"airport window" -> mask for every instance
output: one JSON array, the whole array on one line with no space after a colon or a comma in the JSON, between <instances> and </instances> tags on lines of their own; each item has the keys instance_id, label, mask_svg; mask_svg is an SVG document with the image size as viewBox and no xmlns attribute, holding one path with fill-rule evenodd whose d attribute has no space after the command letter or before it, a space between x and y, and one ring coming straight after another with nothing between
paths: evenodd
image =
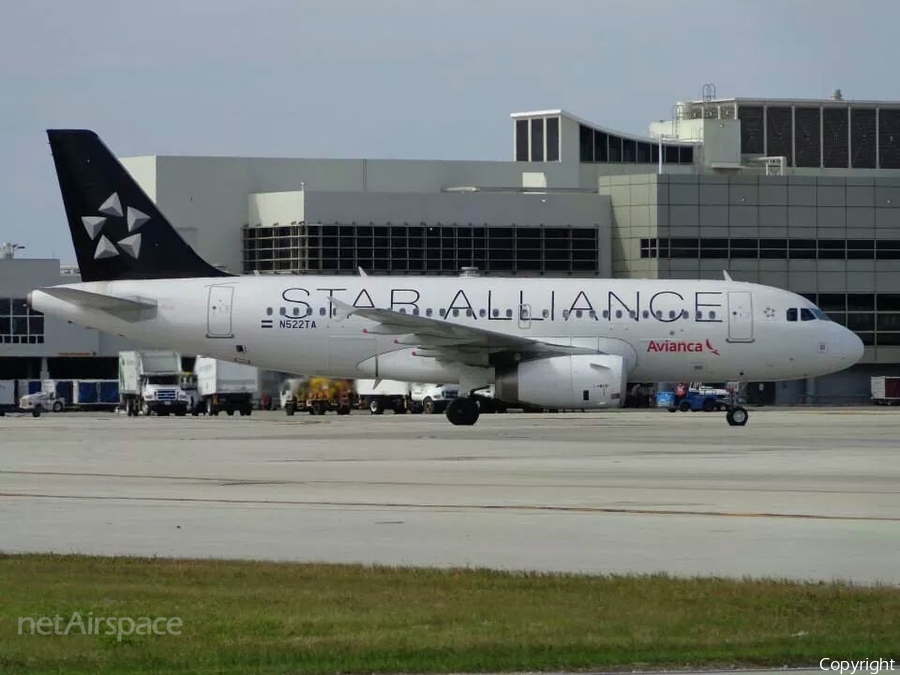
<instances>
[{"instance_id":1,"label":"airport window","mask_svg":"<svg viewBox=\"0 0 900 675\"><path fill-rule=\"evenodd\" d=\"M871 342L867 342L866 336L871 336L874 334L858 333L864 344L874 344L876 343L881 346L896 346L900 345L900 333L888 333L880 332L874 335L875 339Z\"/></svg>"},{"instance_id":2,"label":"airport window","mask_svg":"<svg viewBox=\"0 0 900 675\"><path fill-rule=\"evenodd\" d=\"M693 164L694 147L690 145L680 147L679 155L679 159L681 164Z\"/></svg>"},{"instance_id":3,"label":"airport window","mask_svg":"<svg viewBox=\"0 0 900 675\"><path fill-rule=\"evenodd\" d=\"M528 162L528 157L529 140L528 135L528 119L518 119L515 124L516 144L516 161L521 162Z\"/></svg>"},{"instance_id":4,"label":"airport window","mask_svg":"<svg viewBox=\"0 0 900 675\"><path fill-rule=\"evenodd\" d=\"M824 239L818 241L818 259L846 259L846 244L845 240L832 240Z\"/></svg>"},{"instance_id":5,"label":"airport window","mask_svg":"<svg viewBox=\"0 0 900 675\"><path fill-rule=\"evenodd\" d=\"M764 124L763 106L739 106L738 111L738 117L741 122L741 153L761 155L765 153Z\"/></svg>"},{"instance_id":6,"label":"airport window","mask_svg":"<svg viewBox=\"0 0 900 675\"><path fill-rule=\"evenodd\" d=\"M594 130L588 126L580 125L579 130L580 161L588 163L594 162Z\"/></svg>"},{"instance_id":7,"label":"airport window","mask_svg":"<svg viewBox=\"0 0 900 675\"><path fill-rule=\"evenodd\" d=\"M637 145L637 162L643 164L647 164L652 162L651 144L646 142L639 142Z\"/></svg>"},{"instance_id":8,"label":"airport window","mask_svg":"<svg viewBox=\"0 0 900 675\"><path fill-rule=\"evenodd\" d=\"M847 296L847 307L849 311L875 311L875 294L859 294L849 293Z\"/></svg>"},{"instance_id":9,"label":"airport window","mask_svg":"<svg viewBox=\"0 0 900 675\"><path fill-rule=\"evenodd\" d=\"M623 139L622 156L622 161L625 163L635 163L637 160L637 145L636 141L629 139Z\"/></svg>"},{"instance_id":10,"label":"airport window","mask_svg":"<svg viewBox=\"0 0 900 675\"><path fill-rule=\"evenodd\" d=\"M793 166L793 160L792 109L788 106L768 106L766 110L766 138L767 142L766 151L767 156L783 156L787 158L787 166Z\"/></svg>"},{"instance_id":11,"label":"airport window","mask_svg":"<svg viewBox=\"0 0 900 675\"><path fill-rule=\"evenodd\" d=\"M828 168L847 168L849 160L848 135L848 109L842 106L837 108L827 107L823 109L823 167Z\"/></svg>"},{"instance_id":12,"label":"airport window","mask_svg":"<svg viewBox=\"0 0 900 675\"><path fill-rule=\"evenodd\" d=\"M900 331L900 314L890 314L880 313L876 315L877 317L877 331ZM867 329L872 330L871 325Z\"/></svg>"},{"instance_id":13,"label":"airport window","mask_svg":"<svg viewBox=\"0 0 900 675\"><path fill-rule=\"evenodd\" d=\"M875 242L874 240L847 240L847 259L874 259Z\"/></svg>"},{"instance_id":14,"label":"airport window","mask_svg":"<svg viewBox=\"0 0 900 675\"><path fill-rule=\"evenodd\" d=\"M531 161L536 162L544 162L544 118L531 119Z\"/></svg>"},{"instance_id":15,"label":"airport window","mask_svg":"<svg viewBox=\"0 0 900 675\"><path fill-rule=\"evenodd\" d=\"M27 302L23 299L0 298L0 342L8 344L42 344L44 340L44 317L42 313L28 308Z\"/></svg>"},{"instance_id":16,"label":"airport window","mask_svg":"<svg viewBox=\"0 0 900 675\"><path fill-rule=\"evenodd\" d=\"M900 311L900 294L882 293L876 294L877 307L878 311Z\"/></svg>"},{"instance_id":17,"label":"airport window","mask_svg":"<svg viewBox=\"0 0 900 675\"><path fill-rule=\"evenodd\" d=\"M546 142L547 146L546 159L548 162L559 161L559 125L560 121L558 117L550 117L546 119Z\"/></svg>"},{"instance_id":18,"label":"airport window","mask_svg":"<svg viewBox=\"0 0 900 675\"><path fill-rule=\"evenodd\" d=\"M700 258L728 258L728 240L716 238L702 238L700 241Z\"/></svg>"},{"instance_id":19,"label":"airport window","mask_svg":"<svg viewBox=\"0 0 900 675\"><path fill-rule=\"evenodd\" d=\"M600 163L605 163L609 161L608 135L604 132L595 129L593 139L594 151L594 161Z\"/></svg>"},{"instance_id":20,"label":"airport window","mask_svg":"<svg viewBox=\"0 0 900 675\"><path fill-rule=\"evenodd\" d=\"M675 145L663 145L664 157L664 164L678 164L680 160L679 157L679 146Z\"/></svg>"},{"instance_id":21,"label":"airport window","mask_svg":"<svg viewBox=\"0 0 900 675\"><path fill-rule=\"evenodd\" d=\"M760 250L759 257L762 259L782 259L786 258L787 250L787 240L783 239L760 239Z\"/></svg>"},{"instance_id":22,"label":"airport window","mask_svg":"<svg viewBox=\"0 0 900 675\"><path fill-rule=\"evenodd\" d=\"M622 138L608 134L609 143L608 141L608 161L611 163L618 163L622 161Z\"/></svg>"},{"instance_id":23,"label":"airport window","mask_svg":"<svg viewBox=\"0 0 900 675\"><path fill-rule=\"evenodd\" d=\"M876 259L885 260L895 260L900 259L900 240L876 240L875 244L876 248Z\"/></svg>"},{"instance_id":24,"label":"airport window","mask_svg":"<svg viewBox=\"0 0 900 675\"><path fill-rule=\"evenodd\" d=\"M817 301L813 300L819 307L826 311L846 311L846 298L845 294L831 294L824 293L818 294Z\"/></svg>"},{"instance_id":25,"label":"airport window","mask_svg":"<svg viewBox=\"0 0 900 675\"><path fill-rule=\"evenodd\" d=\"M879 160L880 168L886 168L895 169L900 168L900 109L891 109L883 108L878 111L878 130Z\"/></svg>"},{"instance_id":26,"label":"airport window","mask_svg":"<svg viewBox=\"0 0 900 675\"><path fill-rule=\"evenodd\" d=\"M800 167L817 168L821 166L821 124L819 107L811 108L796 107L794 112L795 118L795 128L794 135L796 152L795 157L795 166Z\"/></svg>"},{"instance_id":27,"label":"airport window","mask_svg":"<svg viewBox=\"0 0 900 675\"><path fill-rule=\"evenodd\" d=\"M816 239L792 239L788 241L788 257L791 259L815 259L816 255Z\"/></svg>"},{"instance_id":28,"label":"airport window","mask_svg":"<svg viewBox=\"0 0 900 675\"><path fill-rule=\"evenodd\" d=\"M855 108L851 108L851 138L850 142L851 164L853 168L876 168L876 110L872 108Z\"/></svg>"},{"instance_id":29,"label":"airport window","mask_svg":"<svg viewBox=\"0 0 900 675\"><path fill-rule=\"evenodd\" d=\"M735 238L730 241L730 256L734 259L755 259L759 257L759 240L747 238Z\"/></svg>"},{"instance_id":30,"label":"airport window","mask_svg":"<svg viewBox=\"0 0 900 675\"><path fill-rule=\"evenodd\" d=\"M875 314L871 313L848 313L847 316L845 326L855 331L871 331L875 329Z\"/></svg>"},{"instance_id":31,"label":"airport window","mask_svg":"<svg viewBox=\"0 0 900 675\"><path fill-rule=\"evenodd\" d=\"M699 255L699 240L696 238L671 238L669 242L671 258L689 258L696 259Z\"/></svg>"}]
</instances>

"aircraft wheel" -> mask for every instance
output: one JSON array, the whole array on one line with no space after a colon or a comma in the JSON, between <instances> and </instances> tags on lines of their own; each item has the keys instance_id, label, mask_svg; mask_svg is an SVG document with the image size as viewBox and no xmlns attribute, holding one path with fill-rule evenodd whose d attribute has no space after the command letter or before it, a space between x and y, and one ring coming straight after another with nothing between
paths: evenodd
<instances>
[{"instance_id":1,"label":"aircraft wheel","mask_svg":"<svg viewBox=\"0 0 900 675\"><path fill-rule=\"evenodd\" d=\"M382 403L381 399L376 397L371 400L369 405L370 413L374 415L379 415L383 414L384 410L383 401Z\"/></svg>"},{"instance_id":2,"label":"aircraft wheel","mask_svg":"<svg viewBox=\"0 0 900 675\"><path fill-rule=\"evenodd\" d=\"M470 398L464 398L462 399L456 399L449 404L446 410L446 415L449 421L455 425L470 426L475 424L479 417L479 411L476 402Z\"/></svg>"},{"instance_id":3,"label":"aircraft wheel","mask_svg":"<svg viewBox=\"0 0 900 675\"><path fill-rule=\"evenodd\" d=\"M423 402L422 407L424 414L434 414L436 411L434 401L430 397L426 397Z\"/></svg>"},{"instance_id":4,"label":"aircraft wheel","mask_svg":"<svg viewBox=\"0 0 900 675\"><path fill-rule=\"evenodd\" d=\"M749 413L745 408L738 406L728 411L726 415L726 420L730 426L742 426L746 425L749 418Z\"/></svg>"}]
</instances>

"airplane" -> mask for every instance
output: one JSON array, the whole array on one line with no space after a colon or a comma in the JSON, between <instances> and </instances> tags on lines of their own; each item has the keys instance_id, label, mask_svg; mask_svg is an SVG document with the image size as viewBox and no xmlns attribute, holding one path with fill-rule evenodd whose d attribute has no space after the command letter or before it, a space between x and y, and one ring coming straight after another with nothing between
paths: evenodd
<instances>
[{"instance_id":1,"label":"airplane","mask_svg":"<svg viewBox=\"0 0 900 675\"><path fill-rule=\"evenodd\" d=\"M266 275L232 275L207 263L186 243L96 134L88 130L47 130L82 282L35 289L29 296L29 306L48 315L150 344L281 371L336 377L459 383L460 396L445 412L453 425L473 425L479 418L479 400L492 383L497 400L545 408L590 409L622 407L628 381L778 381L821 376L853 366L863 355L863 344L855 333L836 323L806 298L778 288L731 280L703 280L388 276ZM734 399L727 404L726 420L730 426L745 426L750 415Z\"/></svg>"}]
</instances>

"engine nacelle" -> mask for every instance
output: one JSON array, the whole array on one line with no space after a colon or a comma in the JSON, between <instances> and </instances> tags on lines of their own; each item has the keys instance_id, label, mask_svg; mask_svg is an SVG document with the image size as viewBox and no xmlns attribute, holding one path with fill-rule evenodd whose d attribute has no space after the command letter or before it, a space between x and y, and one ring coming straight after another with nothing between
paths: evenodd
<instances>
[{"instance_id":1,"label":"engine nacelle","mask_svg":"<svg viewBox=\"0 0 900 675\"><path fill-rule=\"evenodd\" d=\"M549 408L573 408L577 409L619 407L624 404L627 376L624 360L621 356L596 354L552 357L522 362L510 370L497 373L495 385L495 397L508 403L524 403Z\"/></svg>"}]
</instances>

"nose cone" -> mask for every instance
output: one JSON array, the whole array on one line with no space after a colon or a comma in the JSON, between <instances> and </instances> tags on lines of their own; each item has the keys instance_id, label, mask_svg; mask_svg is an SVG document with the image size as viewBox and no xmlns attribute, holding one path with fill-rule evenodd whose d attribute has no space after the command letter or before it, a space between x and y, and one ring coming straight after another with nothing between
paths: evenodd
<instances>
[{"instance_id":1,"label":"nose cone","mask_svg":"<svg viewBox=\"0 0 900 675\"><path fill-rule=\"evenodd\" d=\"M837 354L840 358L842 368L847 368L857 363L864 356L864 346L862 341L855 332L840 326L840 334L836 340Z\"/></svg>"}]
</instances>

